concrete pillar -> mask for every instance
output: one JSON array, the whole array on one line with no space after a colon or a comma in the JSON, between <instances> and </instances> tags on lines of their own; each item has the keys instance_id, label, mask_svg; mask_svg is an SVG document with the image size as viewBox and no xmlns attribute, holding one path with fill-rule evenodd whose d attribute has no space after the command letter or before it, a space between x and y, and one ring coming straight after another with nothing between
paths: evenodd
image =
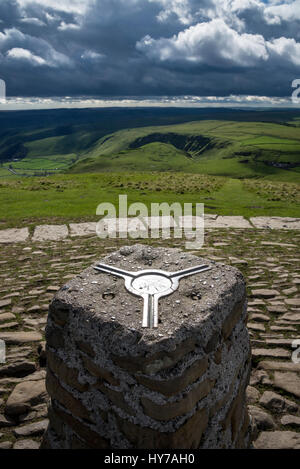
<instances>
[{"instance_id":1,"label":"concrete pillar","mask_svg":"<svg viewBox=\"0 0 300 469\"><path fill-rule=\"evenodd\" d=\"M97 272L91 267L67 283L56 295L51 305L46 332L47 348L47 388L51 398L49 413L50 423L42 444L42 448L111 448L120 449L135 448L158 449L242 448L249 447L249 421L245 399L245 390L249 380L250 364L250 347L246 321L246 291L242 274L233 267L205 260L176 249L154 248L141 245L135 245L110 254L100 262L129 270L158 269L176 271L206 262L212 266L211 270L181 280L177 291L159 302L159 327L155 329L141 328L143 301L125 290L124 280Z\"/></svg>"}]
</instances>

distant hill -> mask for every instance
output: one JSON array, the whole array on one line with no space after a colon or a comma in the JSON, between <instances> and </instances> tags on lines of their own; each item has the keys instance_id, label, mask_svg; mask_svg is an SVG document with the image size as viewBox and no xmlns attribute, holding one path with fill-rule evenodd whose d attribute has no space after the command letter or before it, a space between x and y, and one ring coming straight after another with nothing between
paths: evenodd
<instances>
[{"instance_id":1,"label":"distant hill","mask_svg":"<svg viewBox=\"0 0 300 469\"><path fill-rule=\"evenodd\" d=\"M5 177L9 175L8 168L11 167L20 174L34 174L40 171L57 171L85 172L134 170L141 171L179 171L229 175L234 177L271 176L292 180L298 175L299 153L299 138L300 110L245 110L200 108L106 108L104 109L78 109L68 110L0 111L0 176Z\"/></svg>"},{"instance_id":2,"label":"distant hill","mask_svg":"<svg viewBox=\"0 0 300 469\"><path fill-rule=\"evenodd\" d=\"M72 173L114 171L183 171L187 173L196 173L227 176L236 178L269 177L277 179L298 182L300 174L300 128L295 125L260 122L241 122L213 120L193 122L177 125L128 129L119 131L101 138L84 157L78 160L70 169Z\"/></svg>"}]
</instances>

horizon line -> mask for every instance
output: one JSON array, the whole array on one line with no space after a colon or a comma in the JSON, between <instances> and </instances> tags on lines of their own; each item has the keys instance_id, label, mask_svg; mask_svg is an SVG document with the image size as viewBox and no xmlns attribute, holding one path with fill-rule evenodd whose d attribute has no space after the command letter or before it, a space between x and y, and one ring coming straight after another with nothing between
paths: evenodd
<instances>
[{"instance_id":1,"label":"horizon line","mask_svg":"<svg viewBox=\"0 0 300 469\"><path fill-rule=\"evenodd\" d=\"M226 96L121 96L108 97L94 96L55 96L41 97L37 96L25 97L15 97L11 96L0 100L0 111L10 110L61 109L114 108L171 108L173 107L182 108L254 108L299 109L300 101L296 102L290 97L266 96L244 95L232 95Z\"/></svg>"}]
</instances>

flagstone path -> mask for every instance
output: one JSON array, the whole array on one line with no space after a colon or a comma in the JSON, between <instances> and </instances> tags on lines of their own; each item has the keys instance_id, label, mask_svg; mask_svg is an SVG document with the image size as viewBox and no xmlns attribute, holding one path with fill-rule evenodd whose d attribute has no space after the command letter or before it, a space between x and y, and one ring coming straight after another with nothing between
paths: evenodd
<instances>
[{"instance_id":1,"label":"flagstone path","mask_svg":"<svg viewBox=\"0 0 300 469\"><path fill-rule=\"evenodd\" d=\"M247 391L248 404L252 419L254 443L255 448L300 448L300 292L299 220L271 218L245 220L241 217L210 217L208 221L204 247L195 253L199 256L234 265L242 271L247 281L248 289L248 326L252 343L252 368L251 381ZM0 449L38 448L47 423L47 409L48 397L45 387L45 348L44 335L48 306L56 291L71 278L108 252L137 241L110 239L102 240L95 236L95 224L71 224L52 227L47 225L35 229L32 237L26 227L20 230L5 230L0 235L0 339L6 343L6 363L0 364ZM184 247L184 240L140 240L140 242L154 245Z\"/></svg>"}]
</instances>

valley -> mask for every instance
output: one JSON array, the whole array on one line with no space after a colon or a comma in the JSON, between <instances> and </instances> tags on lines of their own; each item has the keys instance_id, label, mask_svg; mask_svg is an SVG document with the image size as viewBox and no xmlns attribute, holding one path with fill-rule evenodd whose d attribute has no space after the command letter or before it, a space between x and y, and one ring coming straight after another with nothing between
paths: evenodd
<instances>
[{"instance_id":1,"label":"valley","mask_svg":"<svg viewBox=\"0 0 300 469\"><path fill-rule=\"evenodd\" d=\"M117 202L119 194L127 194L130 203L139 201L148 205L152 202L179 202L205 203L205 212L223 215L264 216L300 216L300 111L267 111L195 109L115 109L0 112L0 221L3 228L17 226L26 219L26 224L53 221L94 220L97 205L102 202Z\"/></svg>"}]
</instances>

